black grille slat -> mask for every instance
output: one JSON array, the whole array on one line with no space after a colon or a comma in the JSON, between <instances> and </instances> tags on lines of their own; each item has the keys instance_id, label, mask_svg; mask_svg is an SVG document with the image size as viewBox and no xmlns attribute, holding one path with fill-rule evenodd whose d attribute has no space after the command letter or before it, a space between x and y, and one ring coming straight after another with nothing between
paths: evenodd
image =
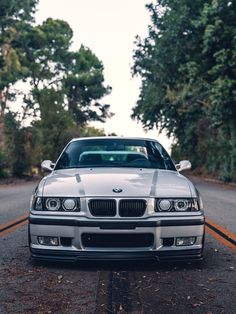
<instances>
[{"instance_id":1,"label":"black grille slat","mask_svg":"<svg viewBox=\"0 0 236 314\"><path fill-rule=\"evenodd\" d=\"M94 199L89 201L89 209L91 213L93 216L104 217L114 217L116 214L116 201L113 199Z\"/></svg>"},{"instance_id":2,"label":"black grille slat","mask_svg":"<svg viewBox=\"0 0 236 314\"><path fill-rule=\"evenodd\" d=\"M152 247L154 242L154 238L153 234L149 233L145 233L125 234L112 234L90 233L83 233L81 239L82 237L82 244L84 247L111 248L133 248Z\"/></svg>"},{"instance_id":3,"label":"black grille slat","mask_svg":"<svg viewBox=\"0 0 236 314\"><path fill-rule=\"evenodd\" d=\"M121 200L119 203L119 215L122 217L139 217L143 216L147 207L147 202L144 200L126 199L128 200Z\"/></svg>"}]
</instances>

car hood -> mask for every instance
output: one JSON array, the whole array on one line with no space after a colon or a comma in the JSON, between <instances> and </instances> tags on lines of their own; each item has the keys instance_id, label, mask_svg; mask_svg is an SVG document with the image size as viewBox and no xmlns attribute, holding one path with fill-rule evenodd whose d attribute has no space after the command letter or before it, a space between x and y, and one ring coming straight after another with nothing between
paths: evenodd
<instances>
[{"instance_id":1,"label":"car hood","mask_svg":"<svg viewBox=\"0 0 236 314\"><path fill-rule=\"evenodd\" d=\"M149 169L127 168L85 168L79 169L58 170L54 171L44 179L42 189L43 196L53 196L104 197L102 196L109 197L192 197L194 193L194 188L189 180L175 171ZM122 192L116 193L112 190L117 188L118 189L122 189Z\"/></svg>"}]
</instances>

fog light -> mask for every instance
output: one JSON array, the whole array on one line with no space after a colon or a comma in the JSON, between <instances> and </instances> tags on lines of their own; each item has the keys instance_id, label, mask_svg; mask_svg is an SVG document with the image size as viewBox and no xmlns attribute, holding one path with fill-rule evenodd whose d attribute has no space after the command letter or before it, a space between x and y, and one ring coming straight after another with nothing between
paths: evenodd
<instances>
[{"instance_id":1,"label":"fog light","mask_svg":"<svg viewBox=\"0 0 236 314\"><path fill-rule=\"evenodd\" d=\"M189 246L193 245L196 241L196 237L178 237L180 238L176 238L176 246Z\"/></svg>"},{"instance_id":2,"label":"fog light","mask_svg":"<svg viewBox=\"0 0 236 314\"><path fill-rule=\"evenodd\" d=\"M58 246L58 238L56 237L43 236L39 236L38 239L39 244L41 245L54 246Z\"/></svg>"}]
</instances>

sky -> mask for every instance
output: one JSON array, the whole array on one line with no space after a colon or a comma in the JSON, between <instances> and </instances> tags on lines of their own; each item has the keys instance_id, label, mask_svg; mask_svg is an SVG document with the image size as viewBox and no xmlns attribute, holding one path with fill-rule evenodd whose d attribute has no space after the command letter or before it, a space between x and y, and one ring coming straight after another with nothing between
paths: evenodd
<instances>
[{"instance_id":1,"label":"sky","mask_svg":"<svg viewBox=\"0 0 236 314\"><path fill-rule=\"evenodd\" d=\"M154 138L159 140L168 151L172 142L164 134L160 134L156 131L152 131L144 132L141 124L131 120L130 116L138 98L141 81L140 78L132 78L131 71L133 50L135 49L134 39L136 35L140 35L143 39L147 34L150 19L149 14L145 7L146 2L152 2L148 0L40 0L36 17L36 22L41 23L48 17L62 19L68 22L73 30L74 34L73 41L73 49L78 50L81 44L90 48L103 63L104 67L105 84L112 86L112 93L102 101L111 105L111 112L115 113L114 117L110 119L105 123L95 123L93 125L99 128L103 128L107 134L114 132L120 136L141 136Z\"/></svg>"}]
</instances>

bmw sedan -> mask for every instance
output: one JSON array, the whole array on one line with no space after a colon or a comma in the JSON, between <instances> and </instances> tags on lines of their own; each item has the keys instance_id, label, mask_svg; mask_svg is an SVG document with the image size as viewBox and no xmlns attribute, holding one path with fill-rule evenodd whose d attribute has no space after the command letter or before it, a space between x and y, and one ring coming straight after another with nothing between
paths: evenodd
<instances>
[{"instance_id":1,"label":"bmw sedan","mask_svg":"<svg viewBox=\"0 0 236 314\"><path fill-rule=\"evenodd\" d=\"M190 161L184 160L175 165L161 144L156 140L142 138L98 137L74 139L68 143L55 163L47 160L42 163L42 168L50 173L41 180L33 195L31 200L29 222L29 243L32 259L66 261L121 259L154 259L158 261L167 260L197 260L202 258L204 239L204 216L202 200L196 188L189 179L180 174L182 170L191 168Z\"/></svg>"}]
</instances>

